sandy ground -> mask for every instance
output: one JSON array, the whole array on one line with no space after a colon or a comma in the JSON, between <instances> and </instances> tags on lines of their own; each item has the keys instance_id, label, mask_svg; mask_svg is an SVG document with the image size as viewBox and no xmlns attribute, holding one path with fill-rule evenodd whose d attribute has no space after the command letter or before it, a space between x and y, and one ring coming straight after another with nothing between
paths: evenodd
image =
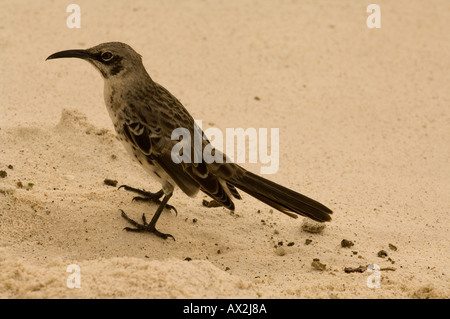
<instances>
[{"instance_id":1,"label":"sandy ground","mask_svg":"<svg viewBox=\"0 0 450 319\"><path fill-rule=\"evenodd\" d=\"M81 8L81 29L66 28L66 1L4 1L0 1L0 90L0 254L0 298L434 298L450 297L449 265L450 106L450 37L450 1L377 1L381 8L381 29L367 29L366 2L356 1L77 1ZM135 218L153 213L157 205L131 202L132 194L104 184L104 178L155 191L160 188L128 155L115 137L103 100L103 80L89 64L76 59L44 62L47 56L59 50L90 47L109 40L127 42L143 55L144 63L151 76L178 97L196 119L203 120L204 127L280 128L280 170L269 178L320 201L334 210L333 219L320 234L302 231L302 219L292 219L245 195L233 214L222 208L207 209L200 204L204 196L191 199L178 190L171 201L180 214L165 212L158 223L160 230L173 234L177 241L122 231L127 224L120 216L119 207ZM345 273L344 268L373 264L381 266L379 289L368 287L375 273ZM81 288L67 288L68 265L79 265ZM316 257L327 266L322 271L311 266ZM355 243L351 248L340 247L343 238ZM242 165L258 173L261 164ZM382 249L388 256L377 256Z\"/></svg>"}]
</instances>

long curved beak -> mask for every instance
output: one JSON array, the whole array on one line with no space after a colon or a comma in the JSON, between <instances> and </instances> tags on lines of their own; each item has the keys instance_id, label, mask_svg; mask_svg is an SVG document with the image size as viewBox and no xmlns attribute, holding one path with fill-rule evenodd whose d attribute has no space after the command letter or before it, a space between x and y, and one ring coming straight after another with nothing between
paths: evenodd
<instances>
[{"instance_id":1,"label":"long curved beak","mask_svg":"<svg viewBox=\"0 0 450 319\"><path fill-rule=\"evenodd\" d=\"M88 52L85 50L67 50L59 52L53 54L49 56L46 60L62 58L78 58L85 59L92 58L92 55Z\"/></svg>"}]
</instances>

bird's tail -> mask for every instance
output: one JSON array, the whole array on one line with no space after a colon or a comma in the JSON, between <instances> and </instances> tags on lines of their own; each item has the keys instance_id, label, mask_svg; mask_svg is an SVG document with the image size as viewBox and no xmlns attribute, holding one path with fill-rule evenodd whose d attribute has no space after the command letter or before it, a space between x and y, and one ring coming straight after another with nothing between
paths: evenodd
<instances>
[{"instance_id":1,"label":"bird's tail","mask_svg":"<svg viewBox=\"0 0 450 319\"><path fill-rule=\"evenodd\" d=\"M303 195L271 181L245 170L245 173L239 176L233 177L229 180L227 182L231 184L252 196L274 208L292 217L296 218L300 215L308 217L316 221L323 222L332 220L331 219L332 210L320 203Z\"/></svg>"}]
</instances>

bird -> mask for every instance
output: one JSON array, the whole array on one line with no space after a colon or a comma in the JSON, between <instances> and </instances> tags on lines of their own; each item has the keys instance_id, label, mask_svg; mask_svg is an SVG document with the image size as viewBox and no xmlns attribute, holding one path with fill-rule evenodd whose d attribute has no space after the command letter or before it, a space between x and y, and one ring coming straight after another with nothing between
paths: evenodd
<instances>
[{"instance_id":1,"label":"bird","mask_svg":"<svg viewBox=\"0 0 450 319\"><path fill-rule=\"evenodd\" d=\"M171 234L163 233L156 229L156 224L164 208L177 210L168 203L175 189L179 188L188 196L195 197L200 191L211 197L213 202L230 210L235 211L234 199L241 200L240 190L291 217L296 218L300 215L318 222L330 221L333 211L319 202L249 171L229 160L227 156L216 149L211 152L216 156L223 157L224 161L174 161L184 155L195 156L198 150L188 144L178 154L173 154L174 146L184 138L172 139L172 132L180 127L186 129L193 135L198 128L193 118L180 101L165 88L153 80L145 69L142 58L131 46L120 42L106 42L87 49L76 49L60 51L49 56L46 60L65 58L77 58L87 61L99 71L104 80L104 96L106 107L113 123L118 138L133 158L144 168L147 173L161 184L162 189L154 193L123 185L119 187L138 194L134 199L153 201L160 204L149 223L143 214L141 223L135 222L121 209L121 216L134 227L124 227L127 231L152 233L164 239L170 238L175 239ZM210 143L206 136L202 136L201 151Z\"/></svg>"}]
</instances>

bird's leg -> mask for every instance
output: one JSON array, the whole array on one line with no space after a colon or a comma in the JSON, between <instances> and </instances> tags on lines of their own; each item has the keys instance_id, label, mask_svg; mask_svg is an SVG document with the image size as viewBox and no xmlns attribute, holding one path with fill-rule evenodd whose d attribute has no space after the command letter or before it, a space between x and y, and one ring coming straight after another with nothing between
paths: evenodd
<instances>
[{"instance_id":1,"label":"bird's leg","mask_svg":"<svg viewBox=\"0 0 450 319\"><path fill-rule=\"evenodd\" d=\"M143 214L142 219L143 223L140 224L128 217L125 212L121 209L122 217L136 228L125 227L124 229L127 231L140 232L148 232L153 233L158 236L164 239L170 238L175 239L172 235L159 232L155 227L156 223L160 216L162 211L166 207L168 202L172 195L172 194L165 195L154 215L149 224L145 218L145 214Z\"/></svg>"},{"instance_id":2,"label":"bird's leg","mask_svg":"<svg viewBox=\"0 0 450 319\"><path fill-rule=\"evenodd\" d=\"M161 200L160 199L164 194L163 190L162 189L159 191L155 193L150 192L125 185L121 185L118 189L124 188L127 191L135 193L140 195L142 196L134 196L133 201L141 201L147 202L151 201L156 203L161 204ZM178 215L177 211L175 207L171 205L166 205L165 207L170 210L174 211L176 215Z\"/></svg>"}]
</instances>

